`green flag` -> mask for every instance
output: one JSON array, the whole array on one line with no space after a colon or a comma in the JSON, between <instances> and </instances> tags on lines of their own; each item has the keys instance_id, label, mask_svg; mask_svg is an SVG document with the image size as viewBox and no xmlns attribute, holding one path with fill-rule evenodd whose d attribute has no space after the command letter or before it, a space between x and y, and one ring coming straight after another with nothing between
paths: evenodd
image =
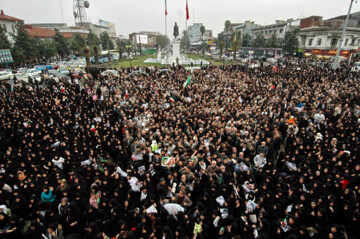
<instances>
[{"instance_id":1,"label":"green flag","mask_svg":"<svg viewBox=\"0 0 360 239\"><path fill-rule=\"evenodd\" d=\"M191 76L190 74L187 80L183 85L183 88L185 88L190 84L191 80Z\"/></svg>"}]
</instances>

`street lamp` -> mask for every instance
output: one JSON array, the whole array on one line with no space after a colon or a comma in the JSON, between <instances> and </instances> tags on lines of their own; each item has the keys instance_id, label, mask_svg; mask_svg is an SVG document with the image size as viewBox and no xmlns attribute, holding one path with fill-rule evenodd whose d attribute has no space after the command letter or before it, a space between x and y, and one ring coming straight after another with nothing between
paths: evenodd
<instances>
[{"instance_id":1,"label":"street lamp","mask_svg":"<svg viewBox=\"0 0 360 239\"><path fill-rule=\"evenodd\" d=\"M340 53L342 45L345 35L346 31L346 27L348 23L349 18L352 6L354 0L350 0L350 6L348 12L343 28L342 33L338 47L336 56L333 64L333 68L334 70L338 68L339 64L339 61Z\"/></svg>"},{"instance_id":2,"label":"street lamp","mask_svg":"<svg viewBox=\"0 0 360 239\"><path fill-rule=\"evenodd\" d=\"M132 58L130 55L128 58L130 62L130 69L132 69L132 60L131 62Z\"/></svg>"},{"instance_id":3,"label":"street lamp","mask_svg":"<svg viewBox=\"0 0 360 239\"><path fill-rule=\"evenodd\" d=\"M223 71L225 68L224 67L225 63L225 59L226 55L224 54L222 55L223 63Z\"/></svg>"}]
</instances>

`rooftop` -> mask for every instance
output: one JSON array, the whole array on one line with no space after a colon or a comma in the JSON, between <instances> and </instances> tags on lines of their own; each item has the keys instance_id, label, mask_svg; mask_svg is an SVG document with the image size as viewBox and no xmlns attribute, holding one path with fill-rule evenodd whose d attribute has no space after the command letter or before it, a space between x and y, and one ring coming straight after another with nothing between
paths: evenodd
<instances>
[{"instance_id":1,"label":"rooftop","mask_svg":"<svg viewBox=\"0 0 360 239\"><path fill-rule=\"evenodd\" d=\"M0 15L0 20L10 21L17 22L24 22L24 20L13 17L6 15L5 15L3 10L1 10Z\"/></svg>"},{"instance_id":2,"label":"rooftop","mask_svg":"<svg viewBox=\"0 0 360 239\"><path fill-rule=\"evenodd\" d=\"M31 37L48 38L52 38L55 34L55 30L43 28L36 27L29 25L27 25L28 36L29 35Z\"/></svg>"}]
</instances>

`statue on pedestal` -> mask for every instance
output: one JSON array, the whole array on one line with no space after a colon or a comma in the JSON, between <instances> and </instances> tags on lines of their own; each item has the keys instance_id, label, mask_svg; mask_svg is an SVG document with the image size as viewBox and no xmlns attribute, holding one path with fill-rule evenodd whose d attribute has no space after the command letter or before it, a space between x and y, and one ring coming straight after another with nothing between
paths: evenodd
<instances>
[{"instance_id":1,"label":"statue on pedestal","mask_svg":"<svg viewBox=\"0 0 360 239\"><path fill-rule=\"evenodd\" d=\"M177 23L175 22L174 28L173 31L174 39L176 39L179 35L179 31Z\"/></svg>"}]
</instances>

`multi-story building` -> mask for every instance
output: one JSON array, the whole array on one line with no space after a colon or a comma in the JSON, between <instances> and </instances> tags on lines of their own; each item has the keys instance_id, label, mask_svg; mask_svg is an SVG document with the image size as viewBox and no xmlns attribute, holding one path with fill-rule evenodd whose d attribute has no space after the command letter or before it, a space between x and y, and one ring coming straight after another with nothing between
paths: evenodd
<instances>
[{"instance_id":1,"label":"multi-story building","mask_svg":"<svg viewBox=\"0 0 360 239\"><path fill-rule=\"evenodd\" d=\"M211 40L212 38L212 31L210 30L205 30L204 35L204 39L202 39L201 28L204 25L201 23L194 23L193 25L188 27L188 35L189 45L200 45L202 40L207 41Z\"/></svg>"},{"instance_id":2,"label":"multi-story building","mask_svg":"<svg viewBox=\"0 0 360 239\"><path fill-rule=\"evenodd\" d=\"M287 20L276 20L276 22L277 23L263 26L256 26L251 29L251 38L254 39L258 34L262 35L266 39L270 38L273 34L275 34L277 38L284 39L285 39L286 33L294 29L295 28L299 28L300 20L289 19Z\"/></svg>"},{"instance_id":3,"label":"multi-story building","mask_svg":"<svg viewBox=\"0 0 360 239\"><path fill-rule=\"evenodd\" d=\"M232 27L232 31L235 32L240 32L242 36L248 34L250 35L252 30L258 26L260 25L256 25L253 21L248 21L248 20L243 23L237 24L233 26Z\"/></svg>"},{"instance_id":4,"label":"multi-story building","mask_svg":"<svg viewBox=\"0 0 360 239\"><path fill-rule=\"evenodd\" d=\"M318 16L313 16L302 19L300 23L300 31L299 38L300 48L302 48L306 54L310 54L322 56L335 56L342 33L342 27L345 22L346 16L341 16L325 20ZM360 12L358 12L350 15L349 22L346 28L346 34L342 46L341 56L348 57L352 53L358 51L360 44Z\"/></svg>"},{"instance_id":5,"label":"multi-story building","mask_svg":"<svg viewBox=\"0 0 360 239\"><path fill-rule=\"evenodd\" d=\"M17 33L16 28L16 24L20 22L24 22L24 20L16 18L11 16L5 15L3 10L1 10L0 15L0 25L5 31L7 37L10 43L14 43L14 39L12 38L11 34L15 34Z\"/></svg>"},{"instance_id":6,"label":"multi-story building","mask_svg":"<svg viewBox=\"0 0 360 239\"><path fill-rule=\"evenodd\" d=\"M140 44L140 43L145 47L155 47L157 43L156 41L156 37L160 35L162 35L158 32L145 31L141 31L137 33L134 33L136 32L129 34L129 39L132 44Z\"/></svg>"}]
</instances>

